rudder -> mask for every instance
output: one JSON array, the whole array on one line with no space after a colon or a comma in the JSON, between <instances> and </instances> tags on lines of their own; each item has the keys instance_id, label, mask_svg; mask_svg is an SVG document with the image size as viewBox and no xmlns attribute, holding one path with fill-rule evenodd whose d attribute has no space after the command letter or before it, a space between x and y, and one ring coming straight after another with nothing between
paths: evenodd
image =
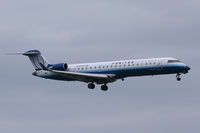
<instances>
[{"instance_id":1,"label":"rudder","mask_svg":"<svg viewBox=\"0 0 200 133\"><path fill-rule=\"evenodd\" d=\"M31 50L29 51L28 51L24 53L23 54L23 55L28 56L32 64L36 71L43 70L47 70L47 69L49 66L49 64L46 59L42 56L40 51L38 50Z\"/></svg>"}]
</instances>

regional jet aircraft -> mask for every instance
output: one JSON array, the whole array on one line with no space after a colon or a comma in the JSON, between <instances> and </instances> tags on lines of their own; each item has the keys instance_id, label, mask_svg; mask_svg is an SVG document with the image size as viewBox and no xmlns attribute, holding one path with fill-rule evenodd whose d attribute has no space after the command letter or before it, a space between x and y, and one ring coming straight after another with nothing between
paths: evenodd
<instances>
[{"instance_id":1,"label":"regional jet aircraft","mask_svg":"<svg viewBox=\"0 0 200 133\"><path fill-rule=\"evenodd\" d=\"M188 73L190 69L187 65L178 60L174 58L157 58L143 59L123 60L119 61L99 62L95 63L73 64L62 63L56 64L49 64L46 59L42 56L40 51L36 50L31 50L21 54L29 57L30 60L36 71L32 73L32 75L43 78L48 79L67 81L79 81L87 83L89 89L94 89L96 84L101 84L101 90L105 91L109 90L107 84L114 82L118 80L123 80L128 77L137 76L159 75L168 74L176 74L177 81L181 81L180 75Z\"/></svg>"}]
</instances>

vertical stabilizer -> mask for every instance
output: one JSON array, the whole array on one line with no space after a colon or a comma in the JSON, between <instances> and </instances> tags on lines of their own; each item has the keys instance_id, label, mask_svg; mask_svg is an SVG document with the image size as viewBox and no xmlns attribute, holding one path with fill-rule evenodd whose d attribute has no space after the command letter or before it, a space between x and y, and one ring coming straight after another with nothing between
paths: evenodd
<instances>
[{"instance_id":1,"label":"vertical stabilizer","mask_svg":"<svg viewBox=\"0 0 200 133\"><path fill-rule=\"evenodd\" d=\"M43 70L48 70L46 69L50 66L49 65L46 59L42 56L40 51L38 50L31 50L29 51L28 51L24 53L23 54L23 55L28 56L32 64L36 71Z\"/></svg>"}]
</instances>

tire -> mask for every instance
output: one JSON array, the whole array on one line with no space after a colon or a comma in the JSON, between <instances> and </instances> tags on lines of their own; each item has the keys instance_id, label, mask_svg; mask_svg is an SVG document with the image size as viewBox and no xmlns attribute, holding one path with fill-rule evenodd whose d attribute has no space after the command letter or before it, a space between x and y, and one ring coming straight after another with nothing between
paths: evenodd
<instances>
[{"instance_id":1,"label":"tire","mask_svg":"<svg viewBox=\"0 0 200 133\"><path fill-rule=\"evenodd\" d=\"M94 89L95 88L95 84L91 83L89 83L88 86L89 89Z\"/></svg>"},{"instance_id":2,"label":"tire","mask_svg":"<svg viewBox=\"0 0 200 133\"><path fill-rule=\"evenodd\" d=\"M101 88L102 91L107 91L108 90L108 86L106 85L102 85Z\"/></svg>"},{"instance_id":3,"label":"tire","mask_svg":"<svg viewBox=\"0 0 200 133\"><path fill-rule=\"evenodd\" d=\"M181 77L180 79L178 76L177 81L181 81Z\"/></svg>"}]
</instances>

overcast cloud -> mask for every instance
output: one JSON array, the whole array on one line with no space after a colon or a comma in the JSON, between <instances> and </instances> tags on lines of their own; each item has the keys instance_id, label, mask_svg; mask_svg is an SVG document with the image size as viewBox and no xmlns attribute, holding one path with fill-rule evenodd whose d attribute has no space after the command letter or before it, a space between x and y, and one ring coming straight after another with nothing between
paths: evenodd
<instances>
[{"instance_id":1,"label":"overcast cloud","mask_svg":"<svg viewBox=\"0 0 200 133\"><path fill-rule=\"evenodd\" d=\"M62 133L70 132L71 133L133 133L131 132L144 133L148 132L153 133L178 133L200 132L200 92L199 87L200 45L200 0L152 0L148 1L140 0L56 0L0 0L0 66L1 75L0 78L1 83L0 94L0 132L5 133L29 133L44 132L53 133L57 132ZM39 49L49 62L54 63L62 62L75 63L141 58L158 57L175 57L187 64L192 68L189 74L183 75L181 83L176 81L175 75L170 75L150 77L135 77L126 79L124 83L120 81L109 85L109 92L102 92L98 85L95 90L91 90L87 89L87 84L76 82L63 82L47 80L34 77L31 74L34 70L28 58L21 56L7 56L3 53L12 52L23 52L31 49Z\"/></svg>"}]
</instances>

